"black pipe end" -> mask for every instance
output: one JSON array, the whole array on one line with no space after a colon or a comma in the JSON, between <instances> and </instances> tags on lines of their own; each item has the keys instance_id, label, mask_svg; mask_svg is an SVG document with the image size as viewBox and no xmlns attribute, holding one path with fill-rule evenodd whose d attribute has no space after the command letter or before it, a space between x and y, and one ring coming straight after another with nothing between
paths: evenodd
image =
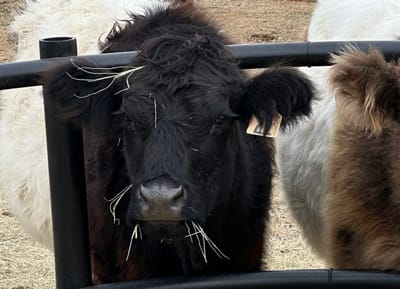
<instances>
[{"instance_id":1,"label":"black pipe end","mask_svg":"<svg viewBox=\"0 0 400 289\"><path fill-rule=\"evenodd\" d=\"M76 38L72 37L52 37L48 38L39 39L40 57L41 59L57 57L68 56L73 55L77 55L77 42Z\"/></svg>"}]
</instances>

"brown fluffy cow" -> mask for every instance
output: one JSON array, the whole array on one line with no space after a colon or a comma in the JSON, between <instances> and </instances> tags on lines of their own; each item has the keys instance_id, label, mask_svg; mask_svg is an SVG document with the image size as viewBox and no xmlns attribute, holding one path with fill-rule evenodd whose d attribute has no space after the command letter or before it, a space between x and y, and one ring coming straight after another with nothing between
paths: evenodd
<instances>
[{"instance_id":1,"label":"brown fluffy cow","mask_svg":"<svg viewBox=\"0 0 400 289\"><path fill-rule=\"evenodd\" d=\"M388 63L378 51L365 53L350 50L334 58L334 66L331 72L330 81L335 93L337 105L336 119L329 157L327 184L326 223L328 262L337 268L391 269L400 270L400 120L400 82L399 78L400 68L396 62Z\"/></svg>"}]
</instances>

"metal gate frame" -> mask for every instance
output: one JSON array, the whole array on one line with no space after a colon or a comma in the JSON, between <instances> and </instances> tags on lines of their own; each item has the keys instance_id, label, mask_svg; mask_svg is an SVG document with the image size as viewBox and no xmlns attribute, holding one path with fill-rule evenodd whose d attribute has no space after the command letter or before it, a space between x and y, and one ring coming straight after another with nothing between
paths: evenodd
<instances>
[{"instance_id":1,"label":"metal gate frame","mask_svg":"<svg viewBox=\"0 0 400 289\"><path fill-rule=\"evenodd\" d=\"M83 152L82 131L56 116L50 100L51 96L44 93L44 100L49 171L54 239L54 247L57 289L100 288L98 289L147 288L201 289L242 288L272 288L289 289L338 288L342 289L373 288L381 289L400 288L400 274L382 272L333 270L303 270L269 271L253 273L216 276L190 277L176 277L144 280L92 286L89 251L85 176ZM337 52L350 45L365 51L375 48L385 54L387 60L400 58L400 41L365 41L331 42L299 42L245 45L233 45L229 46L242 69L261 68L277 62L292 66L322 66L329 65L330 54ZM77 56L76 39L69 37L43 39L39 41L41 60L19 62L0 64L0 90L5 89L41 85L41 76L54 65L67 61L74 57L86 59L102 67L120 66L127 63L138 52L129 52L82 56Z\"/></svg>"}]
</instances>

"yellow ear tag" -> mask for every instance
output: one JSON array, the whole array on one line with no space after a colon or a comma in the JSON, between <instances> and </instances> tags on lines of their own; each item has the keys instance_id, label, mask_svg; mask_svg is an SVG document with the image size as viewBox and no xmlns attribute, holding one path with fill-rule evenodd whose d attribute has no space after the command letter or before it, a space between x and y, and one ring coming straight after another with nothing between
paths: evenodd
<instances>
[{"instance_id":1,"label":"yellow ear tag","mask_svg":"<svg viewBox=\"0 0 400 289\"><path fill-rule=\"evenodd\" d=\"M258 122L257 118L253 115L249 123L249 125L246 131L247 134L260 136L264 136L263 133L264 130L262 125ZM265 137L275 138L278 134L282 119L282 117L279 113L273 120L271 127Z\"/></svg>"}]
</instances>

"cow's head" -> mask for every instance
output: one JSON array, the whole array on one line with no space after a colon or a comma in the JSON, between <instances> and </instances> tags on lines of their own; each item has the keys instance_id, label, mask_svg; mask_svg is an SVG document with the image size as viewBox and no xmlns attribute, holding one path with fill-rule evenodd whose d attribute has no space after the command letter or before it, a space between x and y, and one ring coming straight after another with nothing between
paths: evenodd
<instances>
[{"instance_id":1,"label":"cow's head","mask_svg":"<svg viewBox=\"0 0 400 289\"><path fill-rule=\"evenodd\" d=\"M257 76L247 79L222 43L206 37L178 37L166 35L145 41L140 54L124 67L109 69L98 69L92 64L74 60L54 70L48 79L45 88L49 94L54 95L63 116L88 127L98 135L112 135L115 140L113 144L120 146L124 162L121 166L125 166L129 182L121 197L126 203L125 221L133 228L137 223L158 225L149 227L148 234L164 235L168 239L173 239L175 234L182 234L176 225L186 232L185 221L205 226L208 216L216 214L215 209L229 206L230 194L238 189L238 181L244 168L239 162L241 155L253 153L248 141L256 136L245 135L249 119L254 115L264 125L264 134L268 131L274 118L279 114L283 117L282 123L283 127L296 118L309 113L313 86L299 71L289 68L270 68ZM174 230L169 230L167 224L173 224Z\"/></svg>"}]
</instances>

